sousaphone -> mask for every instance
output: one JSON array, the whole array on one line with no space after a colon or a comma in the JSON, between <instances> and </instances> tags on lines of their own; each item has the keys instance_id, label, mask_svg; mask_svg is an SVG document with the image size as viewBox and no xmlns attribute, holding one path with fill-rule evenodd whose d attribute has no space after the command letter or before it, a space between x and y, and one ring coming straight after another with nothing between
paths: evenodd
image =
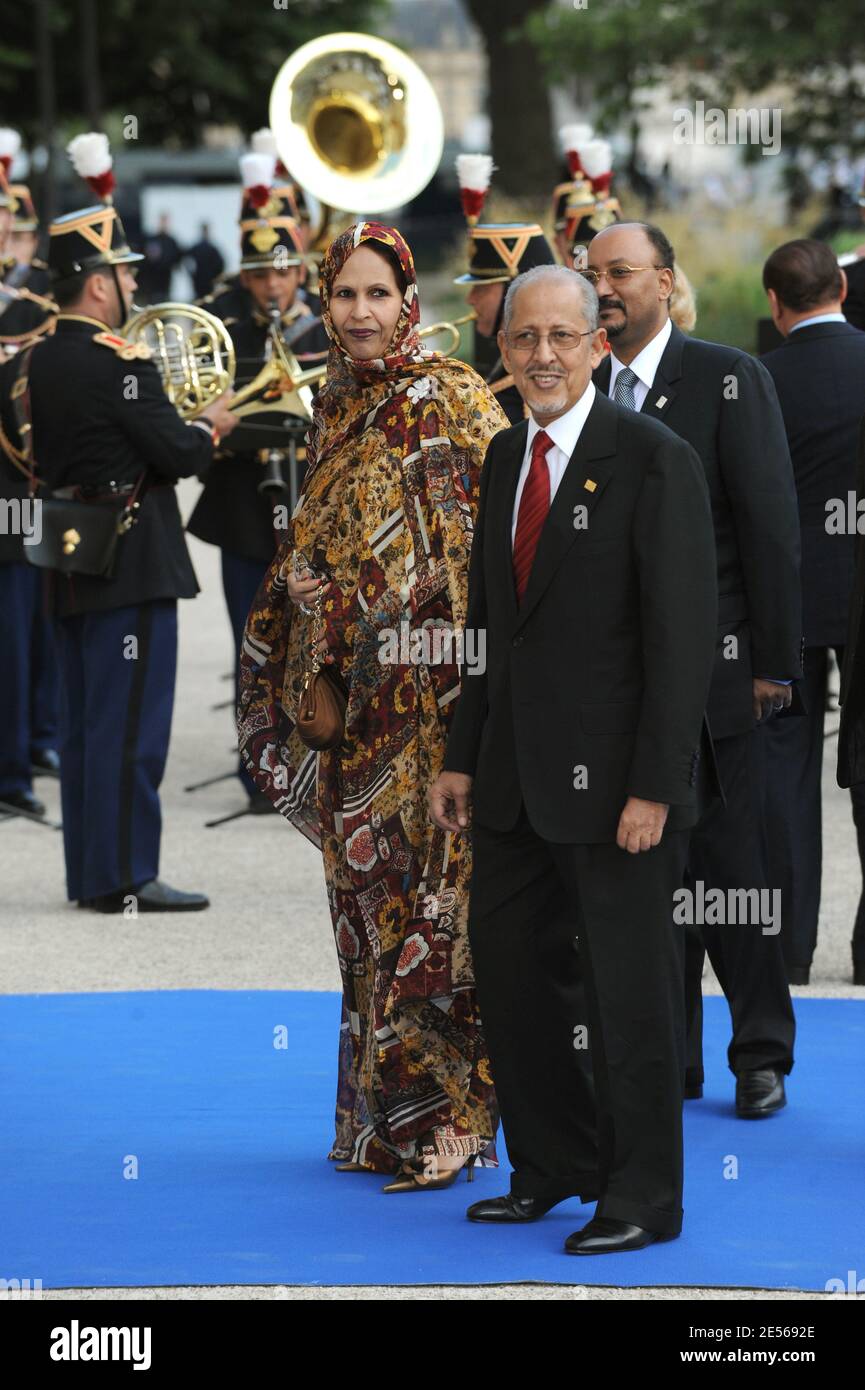
<instances>
[{"instance_id":1,"label":"sousaphone","mask_svg":"<svg viewBox=\"0 0 865 1390\"><path fill-rule=\"evenodd\" d=\"M280 68L270 94L270 121L279 153L291 176L323 205L324 219L318 230L320 241L331 208L354 214L377 214L391 211L411 201L430 182L440 163L444 139L443 116L434 90L419 66L395 45L368 34L337 33L315 39L296 50Z\"/></svg>"}]
</instances>

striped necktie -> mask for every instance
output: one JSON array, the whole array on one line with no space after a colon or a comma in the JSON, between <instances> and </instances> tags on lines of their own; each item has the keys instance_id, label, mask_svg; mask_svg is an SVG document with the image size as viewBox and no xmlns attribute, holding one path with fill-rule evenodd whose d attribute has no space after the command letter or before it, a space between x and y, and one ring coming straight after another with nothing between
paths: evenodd
<instances>
[{"instance_id":1,"label":"striped necktie","mask_svg":"<svg viewBox=\"0 0 865 1390\"><path fill-rule=\"evenodd\" d=\"M527 585L540 535L550 507L550 481L546 455L554 442L542 429L533 440L530 466L521 497L513 549L513 565L517 599L521 602Z\"/></svg>"},{"instance_id":2,"label":"striped necktie","mask_svg":"<svg viewBox=\"0 0 865 1390\"><path fill-rule=\"evenodd\" d=\"M629 367L625 367L617 374L613 392L613 400L618 404L631 410L637 410L634 388L638 380L636 373Z\"/></svg>"}]
</instances>

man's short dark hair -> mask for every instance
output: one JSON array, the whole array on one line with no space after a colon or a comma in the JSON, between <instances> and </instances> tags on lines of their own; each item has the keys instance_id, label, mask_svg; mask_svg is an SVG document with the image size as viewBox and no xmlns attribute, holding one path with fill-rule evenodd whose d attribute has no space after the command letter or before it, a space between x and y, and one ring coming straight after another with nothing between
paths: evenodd
<instances>
[{"instance_id":1,"label":"man's short dark hair","mask_svg":"<svg viewBox=\"0 0 865 1390\"><path fill-rule=\"evenodd\" d=\"M660 266L674 271L675 265L675 254L672 245L664 233L657 225L639 221L636 225L642 228L654 250Z\"/></svg>"},{"instance_id":2,"label":"man's short dark hair","mask_svg":"<svg viewBox=\"0 0 865 1390\"><path fill-rule=\"evenodd\" d=\"M838 300L841 294L842 276L835 254L825 242L804 238L788 242L776 249L766 261L763 270L763 285L766 290L772 289L783 306L794 311L804 311Z\"/></svg>"},{"instance_id":3,"label":"man's short dark hair","mask_svg":"<svg viewBox=\"0 0 865 1390\"><path fill-rule=\"evenodd\" d=\"M87 280L97 274L107 275L111 273L111 268L106 266L98 266L57 282L52 286L51 293L61 312L76 304L83 293Z\"/></svg>"}]
</instances>

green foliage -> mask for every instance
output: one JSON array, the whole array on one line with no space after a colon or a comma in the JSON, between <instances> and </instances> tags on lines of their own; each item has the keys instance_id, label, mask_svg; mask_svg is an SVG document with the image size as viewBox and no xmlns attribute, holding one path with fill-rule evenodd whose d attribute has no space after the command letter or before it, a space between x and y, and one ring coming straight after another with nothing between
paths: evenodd
<instances>
[{"instance_id":1,"label":"green foliage","mask_svg":"<svg viewBox=\"0 0 865 1390\"><path fill-rule=\"evenodd\" d=\"M199 144L204 124L235 124L248 131L267 124L269 90L276 72L293 50L315 36L341 30L375 30L376 22L389 8L386 0L245 0L207 0L207 4L183 5L174 0L105 0L98 4L98 57L102 104L107 124L129 114L138 117L140 141L147 145L188 146ZM0 46L0 100L7 123L17 125L31 142L38 128L38 93L33 0L6 5ZM65 0L46 0L53 42L58 126L64 134L82 128L83 98L78 5Z\"/></svg>"},{"instance_id":2,"label":"green foliage","mask_svg":"<svg viewBox=\"0 0 865 1390\"><path fill-rule=\"evenodd\" d=\"M616 125L639 114L639 89L668 84L675 99L702 100L723 108L742 104L743 94L758 94L770 87L784 92L781 104L784 148L791 153L802 147L823 154L837 149L858 152L865 148L865 93L858 68L865 60L865 31L861 0L832 0L831 5L805 0L679 0L673 4L663 0L591 0L585 10L555 8L531 21L528 29L540 50L552 80L567 82L570 76L593 78L593 110L599 125Z\"/></svg>"}]
</instances>

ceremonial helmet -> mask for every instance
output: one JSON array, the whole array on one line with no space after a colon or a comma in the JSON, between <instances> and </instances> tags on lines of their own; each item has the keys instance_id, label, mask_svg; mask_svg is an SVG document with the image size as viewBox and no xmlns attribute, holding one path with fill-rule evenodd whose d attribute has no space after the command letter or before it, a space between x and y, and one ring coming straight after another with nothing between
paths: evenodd
<instances>
[{"instance_id":1,"label":"ceremonial helmet","mask_svg":"<svg viewBox=\"0 0 865 1390\"><path fill-rule=\"evenodd\" d=\"M577 222L576 210L586 207L588 199L594 202L590 183L583 169L580 150L592 140L592 127L584 123L572 123L559 129L559 137L568 168L569 178L556 186L553 191L552 212L554 231L572 238Z\"/></svg>"},{"instance_id":2,"label":"ceremonial helmet","mask_svg":"<svg viewBox=\"0 0 865 1390\"><path fill-rule=\"evenodd\" d=\"M493 169L491 156L479 154L458 155L456 162L463 210L469 225L469 258L466 272L456 277L454 283L467 284L508 282L523 272L540 265L555 264L555 257L540 225L536 223L478 223Z\"/></svg>"},{"instance_id":3,"label":"ceremonial helmet","mask_svg":"<svg viewBox=\"0 0 865 1390\"><path fill-rule=\"evenodd\" d=\"M267 267L283 268L302 265L305 259L304 247L299 222L295 215L297 208L292 184L275 185L277 162L275 154L254 151L241 157L240 161L243 192L240 221L241 243L241 270L252 270Z\"/></svg>"},{"instance_id":4,"label":"ceremonial helmet","mask_svg":"<svg viewBox=\"0 0 865 1390\"><path fill-rule=\"evenodd\" d=\"M9 181L12 165L20 149L21 141L19 133L11 128L0 128L0 208L12 210L14 201L12 190Z\"/></svg>"},{"instance_id":5,"label":"ceremonial helmet","mask_svg":"<svg viewBox=\"0 0 865 1390\"><path fill-rule=\"evenodd\" d=\"M609 142L602 140L593 140L584 145L581 151L582 166L588 181L588 188L575 199L573 209L574 232L573 237L575 245L586 246L595 235L609 225L622 220L620 202L610 193L613 174L612 152Z\"/></svg>"},{"instance_id":6,"label":"ceremonial helmet","mask_svg":"<svg viewBox=\"0 0 865 1390\"><path fill-rule=\"evenodd\" d=\"M8 190L13 220L11 229L14 233L33 232L38 231L38 219L32 197L29 188L23 184L10 184Z\"/></svg>"},{"instance_id":7,"label":"ceremonial helmet","mask_svg":"<svg viewBox=\"0 0 865 1390\"><path fill-rule=\"evenodd\" d=\"M93 132L76 136L67 147L67 152L76 171L102 201L98 204L72 212L56 219L49 225L48 267L52 283L56 284L99 266L114 266L141 261L144 257L130 248L122 222L112 202L115 185L108 139L104 134Z\"/></svg>"},{"instance_id":8,"label":"ceremonial helmet","mask_svg":"<svg viewBox=\"0 0 865 1390\"><path fill-rule=\"evenodd\" d=\"M275 180L273 193L288 201L290 214L302 229L311 222L311 216L304 191L291 177L277 150L276 138L271 128L265 127L253 133L251 140L252 153L272 155L275 161Z\"/></svg>"}]
</instances>

